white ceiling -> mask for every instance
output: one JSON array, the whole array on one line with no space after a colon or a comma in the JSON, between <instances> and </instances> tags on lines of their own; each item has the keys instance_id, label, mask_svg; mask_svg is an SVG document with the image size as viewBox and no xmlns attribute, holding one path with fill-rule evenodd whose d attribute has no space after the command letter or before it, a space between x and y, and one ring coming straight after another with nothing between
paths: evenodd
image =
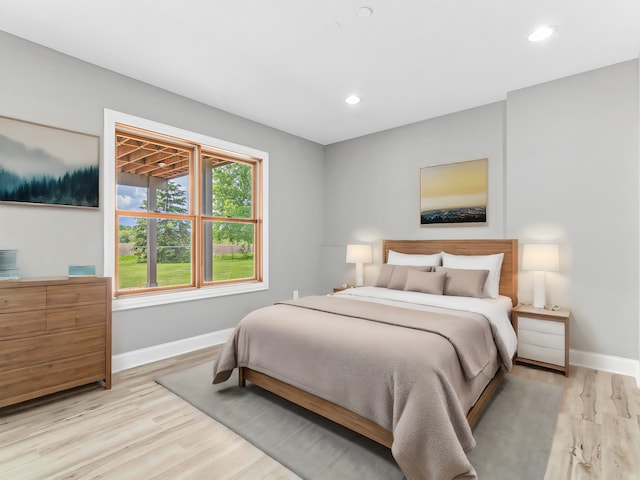
<instances>
[{"instance_id":1,"label":"white ceiling","mask_svg":"<svg viewBox=\"0 0 640 480\"><path fill-rule=\"evenodd\" d=\"M640 53L640 0L169 0L0 0L0 29L92 63L204 103L323 144L328 144L504 99L509 91L638 57ZM528 43L526 36L539 24L556 24L559 32L545 43ZM347 105L343 99L354 92L363 98L359 105ZM374 10L369 18L359 18L355 12L364 5Z\"/></svg>"}]
</instances>

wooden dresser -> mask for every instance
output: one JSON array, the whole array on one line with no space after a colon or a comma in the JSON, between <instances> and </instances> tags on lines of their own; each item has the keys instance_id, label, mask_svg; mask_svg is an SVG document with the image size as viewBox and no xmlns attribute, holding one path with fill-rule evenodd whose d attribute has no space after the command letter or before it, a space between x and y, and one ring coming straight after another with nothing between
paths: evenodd
<instances>
[{"instance_id":1,"label":"wooden dresser","mask_svg":"<svg viewBox=\"0 0 640 480\"><path fill-rule=\"evenodd\" d=\"M111 388L111 279L90 277L9 281L0 281L0 407L20 402L80 385L101 381L107 390Z\"/></svg>"}]
</instances>

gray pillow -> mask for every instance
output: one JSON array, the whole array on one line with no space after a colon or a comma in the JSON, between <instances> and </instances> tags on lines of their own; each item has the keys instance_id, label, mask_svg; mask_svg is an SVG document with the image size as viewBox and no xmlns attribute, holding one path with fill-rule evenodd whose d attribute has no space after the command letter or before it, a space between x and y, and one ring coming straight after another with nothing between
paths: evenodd
<instances>
[{"instance_id":1,"label":"gray pillow","mask_svg":"<svg viewBox=\"0 0 640 480\"><path fill-rule=\"evenodd\" d=\"M446 277L444 287L444 295L472 297L483 298L484 294L483 289L490 270L479 270L457 269L442 267L436 267L436 272L446 272Z\"/></svg>"},{"instance_id":2,"label":"gray pillow","mask_svg":"<svg viewBox=\"0 0 640 480\"><path fill-rule=\"evenodd\" d=\"M389 279L388 288L393 289L403 290L406 282L408 273L410 270L414 270L424 272L430 272L433 267L427 266L408 266L394 265L390 280Z\"/></svg>"},{"instance_id":3,"label":"gray pillow","mask_svg":"<svg viewBox=\"0 0 640 480\"><path fill-rule=\"evenodd\" d=\"M389 264L382 264L380 270L377 280L374 285L376 287L382 287L387 288L392 275L393 270L394 266Z\"/></svg>"},{"instance_id":4,"label":"gray pillow","mask_svg":"<svg viewBox=\"0 0 640 480\"><path fill-rule=\"evenodd\" d=\"M407 273L407 277L404 290L433 294L442 295L444 291L445 280L447 275L446 272L424 272L413 270L409 270Z\"/></svg>"}]
</instances>

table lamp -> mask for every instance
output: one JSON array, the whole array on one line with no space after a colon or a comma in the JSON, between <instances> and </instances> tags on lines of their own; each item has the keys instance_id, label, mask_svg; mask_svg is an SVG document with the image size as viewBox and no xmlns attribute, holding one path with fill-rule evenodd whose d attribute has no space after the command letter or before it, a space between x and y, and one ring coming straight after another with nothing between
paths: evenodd
<instances>
[{"instance_id":1,"label":"table lamp","mask_svg":"<svg viewBox=\"0 0 640 480\"><path fill-rule=\"evenodd\" d=\"M346 263L356 263L356 286L364 286L363 277L363 263L372 263L372 249L371 245L359 244L347 244Z\"/></svg>"},{"instance_id":2,"label":"table lamp","mask_svg":"<svg viewBox=\"0 0 640 480\"><path fill-rule=\"evenodd\" d=\"M523 248L522 271L534 271L534 281L533 304L534 308L544 308L546 301L546 281L545 272L550 271L559 271L559 252L558 245L554 244L525 244Z\"/></svg>"}]
</instances>

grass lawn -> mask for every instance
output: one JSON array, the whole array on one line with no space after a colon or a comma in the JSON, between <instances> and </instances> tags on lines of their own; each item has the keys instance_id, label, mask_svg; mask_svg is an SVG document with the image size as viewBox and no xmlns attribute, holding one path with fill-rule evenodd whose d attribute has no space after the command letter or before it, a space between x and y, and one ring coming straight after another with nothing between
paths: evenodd
<instances>
[{"instance_id":1,"label":"grass lawn","mask_svg":"<svg viewBox=\"0 0 640 480\"><path fill-rule=\"evenodd\" d=\"M213 257L213 280L227 280L253 277L253 256L236 255L232 258L228 255L221 255ZM118 272L120 289L131 288L145 288L147 280L147 263L137 263L133 255L119 257ZM191 263L175 263L171 264L161 263L157 265L157 280L159 286L190 285Z\"/></svg>"}]
</instances>

